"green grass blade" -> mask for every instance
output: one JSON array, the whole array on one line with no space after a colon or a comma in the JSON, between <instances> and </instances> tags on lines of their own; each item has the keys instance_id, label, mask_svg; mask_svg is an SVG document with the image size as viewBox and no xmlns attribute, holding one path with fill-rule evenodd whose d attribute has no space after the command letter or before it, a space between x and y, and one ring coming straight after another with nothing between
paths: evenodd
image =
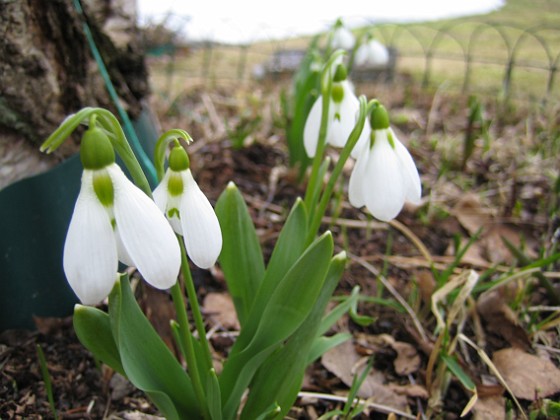
<instances>
[{"instance_id":1,"label":"green grass blade","mask_svg":"<svg viewBox=\"0 0 560 420\"><path fill-rule=\"evenodd\" d=\"M51 411L55 420L58 420L58 416L54 400L52 385L50 377L45 356L41 346L37 343L36 347L41 373L45 386L45 388Z\"/></svg>"}]
</instances>

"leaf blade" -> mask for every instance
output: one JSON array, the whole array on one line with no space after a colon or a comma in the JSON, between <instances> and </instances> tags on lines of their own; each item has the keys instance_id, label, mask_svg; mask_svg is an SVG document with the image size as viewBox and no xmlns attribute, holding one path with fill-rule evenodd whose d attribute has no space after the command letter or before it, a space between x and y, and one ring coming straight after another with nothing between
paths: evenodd
<instances>
[{"instance_id":1,"label":"leaf blade","mask_svg":"<svg viewBox=\"0 0 560 420\"><path fill-rule=\"evenodd\" d=\"M255 228L242 195L234 184L230 183L222 193L217 201L215 209L222 231L223 243L219 261L235 305L238 317L241 325L245 323L257 291L265 273L265 267L260 245Z\"/></svg>"}]
</instances>

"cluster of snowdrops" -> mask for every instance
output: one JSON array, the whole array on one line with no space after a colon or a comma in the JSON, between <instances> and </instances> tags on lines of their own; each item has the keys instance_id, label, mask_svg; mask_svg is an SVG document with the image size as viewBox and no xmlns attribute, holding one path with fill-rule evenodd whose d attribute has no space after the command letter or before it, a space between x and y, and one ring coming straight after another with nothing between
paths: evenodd
<instances>
[{"instance_id":1,"label":"cluster of snowdrops","mask_svg":"<svg viewBox=\"0 0 560 420\"><path fill-rule=\"evenodd\" d=\"M108 110L87 107L66 119L41 147L51 153L82 123L88 126L81 139L80 155L84 170L79 193L65 243L63 265L69 283L83 305L75 305L74 326L80 341L100 360L129 379L138 388L144 391L167 419L283 418L298 396L306 367L328 350L349 338L348 334L325 335L340 316L352 305L350 297L326 314L327 305L343 273L347 258L344 251L335 255L331 232L320 233L321 222L348 157L356 159L348 184L349 203L358 208L365 206L374 217L386 221L396 217L406 201L420 202L421 184L413 159L391 128L387 111L376 99L368 102L364 96L357 98L347 77L343 51L337 50L324 64L321 74L321 93L308 114L303 137L305 151L312 160L305 197L296 199L287 217L270 258L265 262L254 226L240 191L231 183L225 187L214 208L195 182L185 146L192 141L187 132L178 129L165 132L156 144L154 160L160 184L152 191L116 118ZM240 332L222 367L216 371L189 267L189 259L197 266L206 270L219 261L240 322ZM119 262L136 268L144 280L158 289L170 289L177 319L169 321L181 355L174 355L157 334L136 303L127 274L119 274ZM341 149L336 163L324 158L328 144ZM117 164L115 150L124 163L132 181ZM93 306L108 297L107 313ZM191 320L187 314L185 297L190 306Z\"/></svg>"}]
</instances>

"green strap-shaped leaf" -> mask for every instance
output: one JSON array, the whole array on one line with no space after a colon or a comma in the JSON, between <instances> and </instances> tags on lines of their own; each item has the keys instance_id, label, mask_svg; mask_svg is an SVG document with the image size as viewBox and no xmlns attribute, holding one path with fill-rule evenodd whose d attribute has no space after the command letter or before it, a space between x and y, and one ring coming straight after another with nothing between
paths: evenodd
<instances>
[{"instance_id":1,"label":"green strap-shaped leaf","mask_svg":"<svg viewBox=\"0 0 560 420\"><path fill-rule=\"evenodd\" d=\"M219 383L215 370L211 368L207 376L206 392L207 402L210 415L212 420L222 420L221 399L221 395Z\"/></svg>"},{"instance_id":2,"label":"green strap-shaped leaf","mask_svg":"<svg viewBox=\"0 0 560 420\"><path fill-rule=\"evenodd\" d=\"M243 351L230 357L224 366L220 379L220 383L224 405L224 417L228 419L233 417L237 409L241 397L244 391L248 386L258 368L267 357L302 324L311 311L323 287L333 249L332 235L328 231L314 242L310 246L292 267L278 285L268 301L259 323L258 327L249 344ZM240 336L245 333L242 328Z\"/></svg>"},{"instance_id":3,"label":"green strap-shaped leaf","mask_svg":"<svg viewBox=\"0 0 560 420\"><path fill-rule=\"evenodd\" d=\"M195 419L200 417L200 409L194 394L193 386L189 377L156 332L142 312L133 296L127 276L123 275L116 283L109 297L109 314L113 335L119 351L123 369L129 379L135 386L148 394L158 408L167 419Z\"/></svg>"},{"instance_id":4,"label":"green strap-shaped leaf","mask_svg":"<svg viewBox=\"0 0 560 420\"><path fill-rule=\"evenodd\" d=\"M235 306L240 323L243 327L265 272L265 268L260 244L251 218L243 198L236 186L230 182L217 201L215 210L220 223L223 239L222 250L219 259L220 264L225 276L226 281Z\"/></svg>"},{"instance_id":5,"label":"green strap-shaped leaf","mask_svg":"<svg viewBox=\"0 0 560 420\"><path fill-rule=\"evenodd\" d=\"M268 299L280 281L291 267L302 254L305 248L305 240L307 236L307 212L304 204L302 198L297 198L280 233L267 267L263 284L259 290L259 298Z\"/></svg>"},{"instance_id":6,"label":"green strap-shaped leaf","mask_svg":"<svg viewBox=\"0 0 560 420\"><path fill-rule=\"evenodd\" d=\"M112 334L109 316L108 314L96 308L77 304L74 309L73 324L76 333L80 341L96 358L124 376L126 376L122 365L117 347Z\"/></svg>"},{"instance_id":7,"label":"green strap-shaped leaf","mask_svg":"<svg viewBox=\"0 0 560 420\"><path fill-rule=\"evenodd\" d=\"M251 390L242 413L242 419L250 420L257 417L267 410L270 405L274 403L280 405L280 410L274 418L282 419L292 406L301 387L305 370L309 363L309 352L315 340L322 316L331 297L343 273L347 259L345 255L341 253L331 259L325 281L318 297L306 319L282 347L272 354L260 368L250 386Z\"/></svg>"},{"instance_id":8,"label":"green strap-shaped leaf","mask_svg":"<svg viewBox=\"0 0 560 420\"><path fill-rule=\"evenodd\" d=\"M272 254L263 280L256 297L248 318L243 328L244 334L239 337L230 352L231 356L243 350L248 345L257 329L263 313L270 300L271 295L288 271L301 256L305 249L305 242L307 235L307 213L303 201L298 198L295 203L281 231Z\"/></svg>"}]
</instances>

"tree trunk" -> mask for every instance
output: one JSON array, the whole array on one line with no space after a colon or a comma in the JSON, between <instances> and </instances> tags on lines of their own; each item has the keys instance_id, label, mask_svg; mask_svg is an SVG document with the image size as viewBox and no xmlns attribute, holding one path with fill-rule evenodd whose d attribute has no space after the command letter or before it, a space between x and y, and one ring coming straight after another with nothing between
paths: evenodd
<instances>
[{"instance_id":1,"label":"tree trunk","mask_svg":"<svg viewBox=\"0 0 560 420\"><path fill-rule=\"evenodd\" d=\"M54 156L48 156L39 152L39 146L65 117L87 106L98 106L108 108L116 114L114 104L109 96L98 66L94 59L84 31L84 22L89 25L96 45L102 56L121 103L133 119L140 112L143 100L149 93L147 73L142 50L139 43L140 36L136 24L136 0L82 0L83 14L79 13L73 0L3 0L0 4L0 158L0 189L24 177L41 172L77 151L76 143L69 142Z\"/></svg>"}]
</instances>

